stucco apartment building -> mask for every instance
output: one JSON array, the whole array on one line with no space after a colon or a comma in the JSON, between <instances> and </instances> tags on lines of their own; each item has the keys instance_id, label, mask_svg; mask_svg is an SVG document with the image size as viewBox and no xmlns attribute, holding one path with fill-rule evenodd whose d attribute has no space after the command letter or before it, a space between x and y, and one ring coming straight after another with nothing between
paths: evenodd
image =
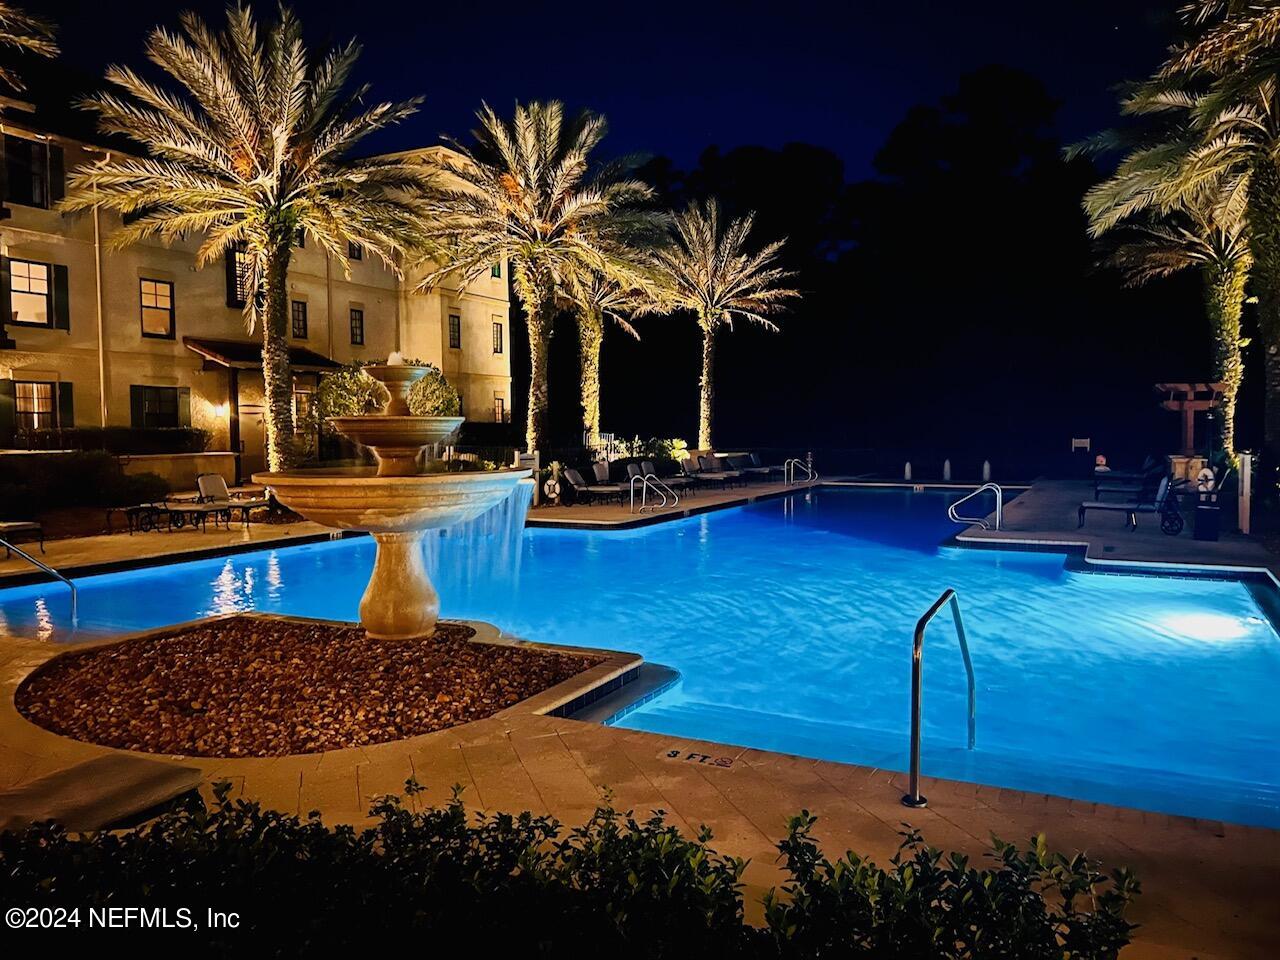
<instances>
[{"instance_id":1,"label":"stucco apartment building","mask_svg":"<svg viewBox=\"0 0 1280 960\"><path fill-rule=\"evenodd\" d=\"M195 269L196 239L167 246L157 241L118 251L107 250L107 239L122 223L114 212L65 215L56 210L68 172L102 157L106 148L45 131L24 119L23 103L0 98L4 219L0 220L0 318L8 318L0 334L0 448L20 444L22 431L58 426L200 427L211 431L213 449L241 452L238 474L245 477L263 466L263 399L260 340L247 332L242 314L243 296L236 261ZM427 295L413 293L414 275L401 281L355 246L344 263L335 262L301 237L290 268L291 348L299 413L325 371L356 359L384 359L391 351L436 364L462 395L464 416L475 421L503 421L509 417L510 379L508 286L503 263L464 291L449 282ZM425 148L426 156L443 154L442 147Z\"/></svg>"}]
</instances>

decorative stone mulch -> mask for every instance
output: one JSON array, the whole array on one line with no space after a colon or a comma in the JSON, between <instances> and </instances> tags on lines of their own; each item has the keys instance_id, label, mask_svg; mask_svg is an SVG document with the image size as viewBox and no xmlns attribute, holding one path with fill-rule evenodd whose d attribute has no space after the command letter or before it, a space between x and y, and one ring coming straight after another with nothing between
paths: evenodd
<instances>
[{"instance_id":1,"label":"decorative stone mulch","mask_svg":"<svg viewBox=\"0 0 1280 960\"><path fill-rule=\"evenodd\" d=\"M482 719L602 662L600 658L468 642L474 631L463 624L440 622L434 637L425 640L393 641L370 639L361 628L232 617L164 636L155 636L57 657L30 677L18 690L15 704L26 718L61 735L107 746L155 753L227 757L265 757L322 751L392 741Z\"/></svg>"}]
</instances>

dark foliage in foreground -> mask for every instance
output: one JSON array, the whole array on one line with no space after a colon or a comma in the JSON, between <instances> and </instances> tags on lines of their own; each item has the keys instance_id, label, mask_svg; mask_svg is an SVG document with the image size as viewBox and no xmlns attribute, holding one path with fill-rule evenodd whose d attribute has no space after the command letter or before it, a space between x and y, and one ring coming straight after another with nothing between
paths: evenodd
<instances>
[{"instance_id":1,"label":"dark foliage in foreground","mask_svg":"<svg viewBox=\"0 0 1280 960\"><path fill-rule=\"evenodd\" d=\"M765 928L745 924L740 880L746 862L714 853L706 830L695 840L685 839L659 815L642 821L604 806L582 827L567 830L554 820L526 813L469 819L457 795L448 805L414 814L395 797L375 804L376 826L360 832L262 809L254 803L228 801L224 784L211 810L196 800L133 830L76 837L48 824L0 836L0 899L8 906L181 906L239 911L241 929L194 933L204 944L289 956L369 945L393 933L430 936L422 943L466 943L477 957L502 949L521 956L566 956L578 951L625 957L731 957L1018 958L1113 958L1129 938L1123 912L1139 886L1125 870L1105 879L1083 856L1067 859L1047 851L1041 836L1025 851L996 841L991 866L978 868L959 855L942 856L910 831L886 870L851 854L835 862L823 858L810 834L816 819L806 813L794 819L778 851L790 880L765 898Z\"/></svg>"}]
</instances>

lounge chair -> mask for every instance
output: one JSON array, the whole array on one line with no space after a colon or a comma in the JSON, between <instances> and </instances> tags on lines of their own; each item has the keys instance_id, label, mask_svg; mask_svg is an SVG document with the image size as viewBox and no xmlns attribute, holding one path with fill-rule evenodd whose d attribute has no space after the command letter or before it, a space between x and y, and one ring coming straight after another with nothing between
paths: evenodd
<instances>
[{"instance_id":1,"label":"lounge chair","mask_svg":"<svg viewBox=\"0 0 1280 960\"><path fill-rule=\"evenodd\" d=\"M657 473L655 462L646 460L641 462L640 467L644 474L657 476L661 482L679 493L691 492L696 489L696 482L683 475L673 476L662 476Z\"/></svg>"},{"instance_id":2,"label":"lounge chair","mask_svg":"<svg viewBox=\"0 0 1280 960\"><path fill-rule=\"evenodd\" d=\"M1127 495L1127 499L1138 499L1140 494L1154 489L1158 484L1160 478L1167 472L1164 464L1152 457L1148 457L1143 470L1135 472L1129 471L1094 470L1095 499L1101 499L1103 494L1114 494Z\"/></svg>"},{"instance_id":3,"label":"lounge chair","mask_svg":"<svg viewBox=\"0 0 1280 960\"><path fill-rule=\"evenodd\" d=\"M593 503L599 500L616 498L621 505L625 489L620 484L588 484L577 469L568 468L563 471L562 476L566 479L574 491L575 499L581 498L582 503Z\"/></svg>"},{"instance_id":4,"label":"lounge chair","mask_svg":"<svg viewBox=\"0 0 1280 960\"><path fill-rule=\"evenodd\" d=\"M0 539L5 540L5 558L9 559L11 555L10 545L17 534L33 534L38 537L40 553L45 553L44 534L41 523L34 521L9 521L0 523Z\"/></svg>"},{"instance_id":5,"label":"lounge chair","mask_svg":"<svg viewBox=\"0 0 1280 960\"><path fill-rule=\"evenodd\" d=\"M271 502L269 497L249 498L236 498L232 496L222 475L214 473L204 473L197 476L197 483L200 503L214 505L226 511L229 520L234 510L240 510L242 522L247 525L249 521L249 515L252 510L269 507Z\"/></svg>"},{"instance_id":6,"label":"lounge chair","mask_svg":"<svg viewBox=\"0 0 1280 960\"><path fill-rule=\"evenodd\" d=\"M773 472L769 466L757 465L750 455L726 457L729 468L738 472L748 481L753 479L767 481Z\"/></svg>"},{"instance_id":7,"label":"lounge chair","mask_svg":"<svg viewBox=\"0 0 1280 960\"><path fill-rule=\"evenodd\" d=\"M1126 516L1125 528L1136 530L1138 514L1155 513L1161 516L1161 528L1166 534L1177 535L1183 529L1183 521L1177 510L1176 497L1172 494L1170 477L1166 476L1161 479L1153 498L1111 502L1098 500L1081 502L1078 509L1078 527L1084 527L1087 511L1121 512Z\"/></svg>"},{"instance_id":8,"label":"lounge chair","mask_svg":"<svg viewBox=\"0 0 1280 960\"><path fill-rule=\"evenodd\" d=\"M681 473L679 478L688 482L692 487L713 486L724 488L727 484L727 479L718 474L711 474L704 472L694 458L688 458L680 462Z\"/></svg>"},{"instance_id":9,"label":"lounge chair","mask_svg":"<svg viewBox=\"0 0 1280 960\"><path fill-rule=\"evenodd\" d=\"M723 468L719 458L715 456L699 455L698 460L700 472L713 477L721 479L730 486L737 482L745 482L743 475L740 471Z\"/></svg>"}]
</instances>

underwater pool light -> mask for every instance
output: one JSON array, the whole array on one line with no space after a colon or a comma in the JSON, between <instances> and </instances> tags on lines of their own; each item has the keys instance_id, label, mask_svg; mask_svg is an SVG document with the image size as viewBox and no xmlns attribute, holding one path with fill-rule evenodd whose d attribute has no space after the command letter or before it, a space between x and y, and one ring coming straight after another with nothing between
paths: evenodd
<instances>
[{"instance_id":1,"label":"underwater pool light","mask_svg":"<svg viewBox=\"0 0 1280 960\"><path fill-rule=\"evenodd\" d=\"M1204 612L1187 612L1168 615L1159 619L1162 627L1169 632L1189 639L1205 641L1222 641L1239 639L1248 635L1254 624L1262 621L1255 617L1241 618L1233 615Z\"/></svg>"}]
</instances>

